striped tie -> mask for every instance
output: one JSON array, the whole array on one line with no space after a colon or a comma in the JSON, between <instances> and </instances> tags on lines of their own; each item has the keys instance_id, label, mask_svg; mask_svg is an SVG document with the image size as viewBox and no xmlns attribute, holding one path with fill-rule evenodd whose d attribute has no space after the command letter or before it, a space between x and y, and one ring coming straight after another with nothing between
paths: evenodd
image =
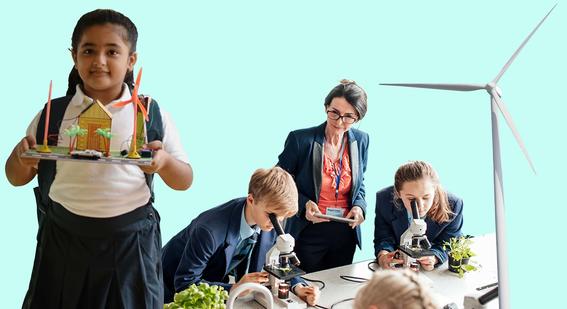
<instances>
[{"instance_id":1,"label":"striped tie","mask_svg":"<svg viewBox=\"0 0 567 309\"><path fill-rule=\"evenodd\" d=\"M230 263L229 272L236 276L236 274L231 272L236 272L237 266L242 262L246 260L246 267L244 273L248 273L249 268L250 264L250 257L254 247L257 241L258 234L253 232L253 235L245 239L240 242L235 250L236 254L232 258Z\"/></svg>"}]
</instances>

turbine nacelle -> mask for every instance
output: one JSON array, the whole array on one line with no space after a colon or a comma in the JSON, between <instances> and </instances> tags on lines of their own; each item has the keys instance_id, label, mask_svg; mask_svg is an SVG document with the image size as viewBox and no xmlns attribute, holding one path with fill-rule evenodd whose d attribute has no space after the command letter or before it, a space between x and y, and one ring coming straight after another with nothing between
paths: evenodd
<instances>
[{"instance_id":1,"label":"turbine nacelle","mask_svg":"<svg viewBox=\"0 0 567 309\"><path fill-rule=\"evenodd\" d=\"M500 87L495 83L493 82L489 82L491 83L486 84L485 89L490 95L493 95L495 92L501 99L502 95L502 91Z\"/></svg>"}]
</instances>

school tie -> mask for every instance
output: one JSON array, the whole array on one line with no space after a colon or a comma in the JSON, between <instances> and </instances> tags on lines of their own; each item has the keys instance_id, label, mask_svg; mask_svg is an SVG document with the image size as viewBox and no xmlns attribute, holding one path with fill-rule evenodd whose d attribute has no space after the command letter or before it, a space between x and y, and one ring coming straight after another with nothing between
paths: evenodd
<instances>
[{"instance_id":1,"label":"school tie","mask_svg":"<svg viewBox=\"0 0 567 309\"><path fill-rule=\"evenodd\" d=\"M245 261L246 265L245 272L243 273L248 273L249 268L250 264L250 259L254 246L257 241L258 234L255 232L253 235L245 239L240 242L235 250L235 254L231 260L229 269L229 273L235 272L239 264ZM235 273L232 274L236 275Z\"/></svg>"}]
</instances>

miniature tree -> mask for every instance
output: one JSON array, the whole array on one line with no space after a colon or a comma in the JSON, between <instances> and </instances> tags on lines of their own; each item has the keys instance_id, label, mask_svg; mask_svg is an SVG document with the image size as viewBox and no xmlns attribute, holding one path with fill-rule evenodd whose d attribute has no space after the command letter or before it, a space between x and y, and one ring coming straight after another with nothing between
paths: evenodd
<instances>
[{"instance_id":1,"label":"miniature tree","mask_svg":"<svg viewBox=\"0 0 567 309\"><path fill-rule=\"evenodd\" d=\"M77 136L83 136L87 134L87 130L82 128L78 125L71 125L69 128L64 130L64 134L68 136L69 136L70 140L69 141L69 153L70 153L74 150L74 146L76 142Z\"/></svg>"},{"instance_id":2,"label":"miniature tree","mask_svg":"<svg viewBox=\"0 0 567 309\"><path fill-rule=\"evenodd\" d=\"M106 128L102 129L103 128L98 128L95 132L103 138L103 142L105 151L105 156L108 157L110 156L110 149L109 151L110 145L110 140L112 136L112 133L109 131L111 130L110 128Z\"/></svg>"}]
</instances>

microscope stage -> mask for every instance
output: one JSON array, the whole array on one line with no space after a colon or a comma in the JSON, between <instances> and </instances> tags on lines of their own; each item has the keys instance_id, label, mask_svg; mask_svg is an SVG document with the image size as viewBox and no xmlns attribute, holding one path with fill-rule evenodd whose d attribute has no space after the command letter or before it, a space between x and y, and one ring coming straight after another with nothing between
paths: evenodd
<instances>
[{"instance_id":1,"label":"microscope stage","mask_svg":"<svg viewBox=\"0 0 567 309\"><path fill-rule=\"evenodd\" d=\"M277 267L269 266L264 266L264 270L279 279L282 280L286 281L298 276L300 276L306 274L306 272L293 265L290 265L287 269Z\"/></svg>"}]
</instances>

